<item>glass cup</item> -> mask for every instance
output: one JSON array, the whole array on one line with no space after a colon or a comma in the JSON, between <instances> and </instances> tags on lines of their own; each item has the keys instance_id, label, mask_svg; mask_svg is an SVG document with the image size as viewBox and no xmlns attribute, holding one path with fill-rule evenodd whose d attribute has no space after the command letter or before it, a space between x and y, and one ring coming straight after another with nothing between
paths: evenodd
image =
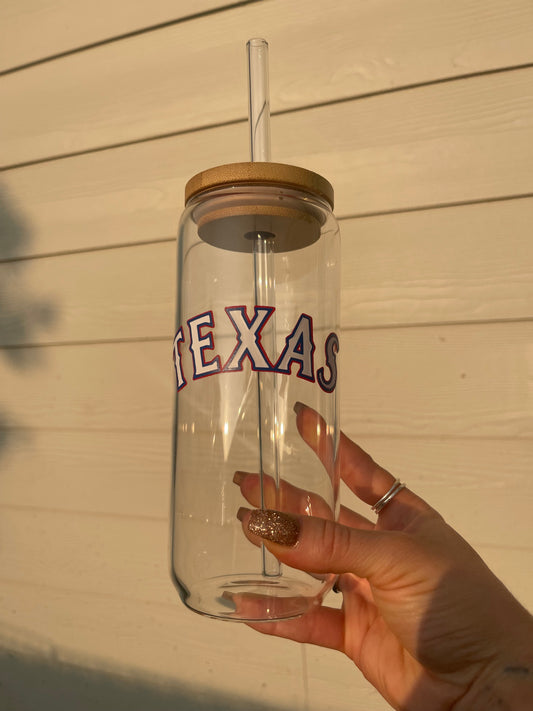
<instances>
[{"instance_id":1,"label":"glass cup","mask_svg":"<svg viewBox=\"0 0 533 711\"><path fill-rule=\"evenodd\" d=\"M332 213L333 189L323 177L301 168L273 163L240 163L210 169L192 178L186 186L186 208L181 219L178 240L177 330L173 345L176 384L171 532L171 574L183 602L194 611L211 617L232 620L273 620L299 616L319 603L335 581L333 575L316 576L280 564L258 539L247 532L238 517L241 507L270 509L337 519L339 479L336 456L339 436L337 388L339 338L339 228ZM301 402L306 406L306 430L319 445L320 456L302 439L296 422Z\"/></svg>"}]
</instances>

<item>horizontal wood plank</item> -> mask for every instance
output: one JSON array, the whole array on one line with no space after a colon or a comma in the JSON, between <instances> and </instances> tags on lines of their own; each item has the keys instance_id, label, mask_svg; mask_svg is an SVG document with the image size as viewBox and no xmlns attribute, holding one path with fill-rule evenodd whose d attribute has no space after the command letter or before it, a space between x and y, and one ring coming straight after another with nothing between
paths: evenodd
<instances>
[{"instance_id":1,"label":"horizontal wood plank","mask_svg":"<svg viewBox=\"0 0 533 711\"><path fill-rule=\"evenodd\" d=\"M4 431L0 457L3 474L0 492L0 506L40 508L61 511L81 512L162 520L168 518L170 502L171 464L171 438L169 434L157 432L105 432L18 430Z\"/></svg>"},{"instance_id":2,"label":"horizontal wood plank","mask_svg":"<svg viewBox=\"0 0 533 711\"><path fill-rule=\"evenodd\" d=\"M533 255L530 232L533 219L533 198L432 210L343 220L340 225L342 238L341 323L344 328L442 322L533 318ZM0 314L0 345L24 345L112 339L172 337L174 329L176 270L176 245L172 242L145 245L0 264L2 307Z\"/></svg>"},{"instance_id":3,"label":"horizontal wood plank","mask_svg":"<svg viewBox=\"0 0 533 711\"><path fill-rule=\"evenodd\" d=\"M2 294L2 311L0 315L0 345L28 342L35 336L37 342L83 341L124 338L169 337L174 336L176 273L176 243L169 242L118 249L89 252L20 262L8 262L0 265L0 279Z\"/></svg>"},{"instance_id":4,"label":"horizontal wood plank","mask_svg":"<svg viewBox=\"0 0 533 711\"><path fill-rule=\"evenodd\" d=\"M87 591L76 592L34 583L1 582L0 587L2 640L9 650L26 652L36 650L59 661L68 661L95 669L101 668L118 673L124 678L149 676L153 684L179 682L182 688L195 690L208 696L214 691L271 703L274 707L304 709L300 686L293 683L295 673L300 671L300 650L298 646L272 637L257 638L255 632L241 625L233 625L228 635L228 627L194 615L177 603L171 605L91 593ZM338 711L351 711L355 699L364 699L368 711L382 711L386 708L359 673L341 656L318 648L306 647L306 659L309 673L310 711L318 711L333 700ZM527 551L509 549L485 548L481 552L494 570L506 581L515 580L510 589L527 605L532 603ZM234 671L237 664L244 669L236 685ZM347 690L343 695L335 692L336 684ZM258 639L261 645L260 659L256 656ZM142 645L134 642L142 637Z\"/></svg>"},{"instance_id":5,"label":"horizontal wood plank","mask_svg":"<svg viewBox=\"0 0 533 711\"><path fill-rule=\"evenodd\" d=\"M167 605L181 604L171 582L168 570L168 522L81 515L75 513L3 509L0 527L3 544L1 558L0 587L3 582L22 583L60 590ZM489 564L501 565L500 560L506 551L516 558L521 555L524 568L533 560L532 533L512 547L500 544L474 544L479 553L490 552ZM512 525L513 515L506 509L508 518L502 520L501 527ZM511 582L521 580L514 572L508 577ZM526 602L533 601L533 594L528 589Z\"/></svg>"},{"instance_id":6,"label":"horizontal wood plank","mask_svg":"<svg viewBox=\"0 0 533 711\"><path fill-rule=\"evenodd\" d=\"M533 68L424 87L282 115L273 119L274 160L303 166L324 174L335 187L337 217L344 217L446 203L474 201L533 193ZM243 123L7 171L0 176L3 231L0 259L139 242L170 237L175 234L185 182L196 172L213 165L246 159L246 127Z\"/></svg>"},{"instance_id":7,"label":"horizontal wood plank","mask_svg":"<svg viewBox=\"0 0 533 711\"><path fill-rule=\"evenodd\" d=\"M532 393L524 384L529 377L533 322L481 325L443 326L347 331L341 335L340 388L344 427L356 437L369 434L412 436L505 437L530 438L533 427ZM134 342L4 350L5 357L0 361L0 381L7 384L1 389L0 410L6 427L53 429L170 431L174 378L170 340L153 342Z\"/></svg>"},{"instance_id":8,"label":"horizontal wood plank","mask_svg":"<svg viewBox=\"0 0 533 711\"><path fill-rule=\"evenodd\" d=\"M498 437L530 438L533 430L533 409L532 394L523 386L529 372L533 322L519 323L379 330L344 334L340 381L344 426L356 436L371 434L407 436L415 434L419 436Z\"/></svg>"},{"instance_id":9,"label":"horizontal wood plank","mask_svg":"<svg viewBox=\"0 0 533 711\"><path fill-rule=\"evenodd\" d=\"M179 21L189 16L233 4L228 0L195 0L194 7L186 0L154 0L149 3L133 3L122 0L95 0L89 5L81 0L4 0L0 6L0 26L2 30L2 40L0 44L0 72L8 70L89 45L110 40L115 37L138 31L158 24Z\"/></svg>"},{"instance_id":10,"label":"horizontal wood plank","mask_svg":"<svg viewBox=\"0 0 533 711\"><path fill-rule=\"evenodd\" d=\"M0 362L0 381L3 385L0 396L0 408L5 426L95 430L131 430L170 432L175 376L172 360L172 344L170 338L168 342L141 342L26 349L3 351L4 358Z\"/></svg>"},{"instance_id":11,"label":"horizontal wood plank","mask_svg":"<svg viewBox=\"0 0 533 711\"><path fill-rule=\"evenodd\" d=\"M44 511L61 519L64 514L91 514L120 519L138 519L140 524L167 521L169 513L171 470L171 438L166 433L26 430L7 433L0 455L2 470L2 486L0 490L0 509L26 510L27 516ZM361 436L358 441L374 458L400 478L442 513L446 519L475 545L514 545L533 546L529 512L533 506L533 490L529 484L533 443L529 440L489 440L453 438L396 438ZM342 501L368 516L368 508L343 489ZM504 523L512 513L512 525L494 526L495 516Z\"/></svg>"},{"instance_id":12,"label":"horizontal wood plank","mask_svg":"<svg viewBox=\"0 0 533 711\"><path fill-rule=\"evenodd\" d=\"M533 317L533 253L530 233L533 220L533 198L378 216L353 220L343 220L340 225L342 241L341 318L343 328L403 324L529 318Z\"/></svg>"},{"instance_id":13,"label":"horizontal wood plank","mask_svg":"<svg viewBox=\"0 0 533 711\"><path fill-rule=\"evenodd\" d=\"M1 524L3 546L0 579L38 583L59 588L170 604L180 600L170 580L168 557L168 522L164 520L121 519L117 517L90 516L52 511L28 511L4 509ZM71 535L77 529L77 535ZM105 489L100 493L105 496Z\"/></svg>"},{"instance_id":14,"label":"horizontal wood plank","mask_svg":"<svg viewBox=\"0 0 533 711\"><path fill-rule=\"evenodd\" d=\"M277 709L302 709L302 684L295 684L294 679L301 675L301 654L298 646L276 638L261 638L261 655L250 651L257 646L257 634L243 625L218 623L190 612L182 605L177 596L169 603L134 600L126 594L117 597L105 591L105 581L102 579L102 594L93 594L89 590L67 591L56 585L46 586L35 580L24 583L0 583L0 646L14 654L41 654L58 665L64 662L119 675L127 686L127 680L138 678L171 692L174 684L187 697L191 696L208 707L210 699L227 697L227 708L243 709L247 699L258 704ZM236 680L235 668L240 670Z\"/></svg>"},{"instance_id":15,"label":"horizontal wood plank","mask_svg":"<svg viewBox=\"0 0 533 711\"><path fill-rule=\"evenodd\" d=\"M378 0L363 4L345 0L336 3L334 14L328 5L297 0L289 5L282 0L256 3L109 44L5 76L0 84L0 104L5 107L0 120L2 165L9 165L246 118L247 112L244 46L247 37L265 35L272 45L271 74L272 108L274 112L450 77L533 62L533 8L527 0L448 0L411 0L400 7L395 0ZM339 34L339 27L353 28L346 38ZM363 127L353 125L357 134ZM75 24L83 24L83 14ZM184 10L177 6L175 16ZM134 13L132 23L139 23Z\"/></svg>"},{"instance_id":16,"label":"horizontal wood plank","mask_svg":"<svg viewBox=\"0 0 533 711\"><path fill-rule=\"evenodd\" d=\"M192 698L204 708L243 710L247 702L250 711L264 711L263 704L269 709L288 711L352 711L355 700L363 699L365 711L388 711L389 707L344 655L308 646L303 653L315 673L320 658L324 661L320 678L324 684L310 695L304 691L314 680L294 681L303 671L302 646L269 636L262 636L243 625L220 624L190 613L178 603L172 606L62 591L56 588L2 582L0 586L0 625L3 631L0 639L11 660L21 657L37 664L43 660L55 669L63 664L72 664L87 672L83 677L84 688L90 690L91 671L116 675L127 689L130 681L148 684L156 691L163 690L170 698L176 693L176 705L183 696ZM340 694L335 690L340 668L344 671L343 679L350 693ZM14 679L7 677L3 688L10 690ZM143 711L144 707L131 702L133 711ZM150 707L157 711L161 708L154 704ZM236 675L236 667L243 670ZM137 643L142 635L142 644Z\"/></svg>"}]
</instances>

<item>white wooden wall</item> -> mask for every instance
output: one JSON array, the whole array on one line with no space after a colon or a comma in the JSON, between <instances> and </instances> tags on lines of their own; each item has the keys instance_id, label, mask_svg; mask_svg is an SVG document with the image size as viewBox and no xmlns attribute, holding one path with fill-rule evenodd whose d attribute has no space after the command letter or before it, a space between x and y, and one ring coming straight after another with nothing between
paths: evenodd
<instances>
[{"instance_id":1,"label":"white wooden wall","mask_svg":"<svg viewBox=\"0 0 533 711\"><path fill-rule=\"evenodd\" d=\"M341 655L257 635L245 627L206 620L184 610L169 580L167 560L175 274L175 234L186 179L207 166L247 159L245 63L244 44L249 37L264 36L270 41L273 159L307 167L325 175L334 184L342 234L342 417L343 429L436 506L468 538L525 605L533 606L533 476L533 2L526 0L268 0L230 4L230 0L3 0L0 6L0 588L0 706L1 710L206 709L384 710L388 707Z\"/></svg>"}]
</instances>

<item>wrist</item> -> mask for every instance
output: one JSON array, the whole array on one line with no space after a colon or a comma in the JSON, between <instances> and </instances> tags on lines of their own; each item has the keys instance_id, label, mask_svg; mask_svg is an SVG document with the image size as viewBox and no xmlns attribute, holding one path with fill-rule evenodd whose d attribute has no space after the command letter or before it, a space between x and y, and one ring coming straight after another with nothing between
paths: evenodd
<instances>
[{"instance_id":1,"label":"wrist","mask_svg":"<svg viewBox=\"0 0 533 711\"><path fill-rule=\"evenodd\" d=\"M472 684L464 695L453 707L452 711L530 711L533 707L533 631L531 625L525 627L523 635L513 649L504 653L488 665Z\"/></svg>"}]
</instances>

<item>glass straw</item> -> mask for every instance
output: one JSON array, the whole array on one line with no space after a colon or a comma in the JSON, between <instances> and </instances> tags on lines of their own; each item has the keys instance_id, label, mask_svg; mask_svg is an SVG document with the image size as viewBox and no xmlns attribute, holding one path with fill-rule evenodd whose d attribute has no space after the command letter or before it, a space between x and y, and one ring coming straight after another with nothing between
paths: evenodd
<instances>
[{"instance_id":1,"label":"glass straw","mask_svg":"<svg viewBox=\"0 0 533 711\"><path fill-rule=\"evenodd\" d=\"M248 74L250 147L250 158L252 162L260 161L269 162L271 158L270 117L269 82L268 49L268 44L264 39L256 38L247 41Z\"/></svg>"},{"instance_id":2,"label":"glass straw","mask_svg":"<svg viewBox=\"0 0 533 711\"><path fill-rule=\"evenodd\" d=\"M249 106L250 157L252 162L270 162L270 119L268 57L268 43L263 39L256 38L247 41ZM261 508L266 508L266 478L270 475L275 501L269 503L270 507L276 508L279 483L279 439L277 409L277 386L275 373L257 372L258 396L258 423L260 466ZM258 232L253 243L255 299L255 304L262 306L274 306L275 292L273 240L275 236L269 233ZM281 567L279 562L261 543L262 559L262 575L269 577L281 576ZM274 312L262 333L263 343L269 346L273 358L276 350L276 324Z\"/></svg>"}]
</instances>

